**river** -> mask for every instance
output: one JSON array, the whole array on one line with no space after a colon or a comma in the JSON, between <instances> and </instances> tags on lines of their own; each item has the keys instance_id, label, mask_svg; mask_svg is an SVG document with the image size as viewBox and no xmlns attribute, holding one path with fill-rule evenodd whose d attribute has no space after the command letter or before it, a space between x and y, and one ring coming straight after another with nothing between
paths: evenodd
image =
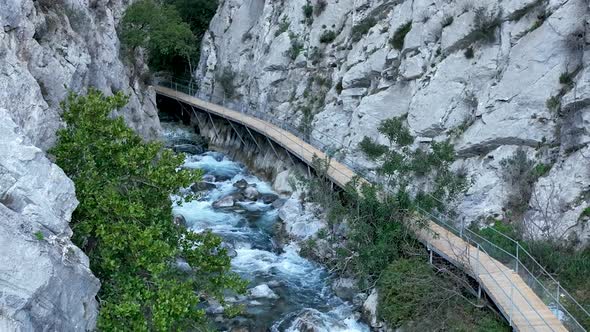
<instances>
[{"instance_id":1,"label":"river","mask_svg":"<svg viewBox=\"0 0 590 332\"><path fill-rule=\"evenodd\" d=\"M209 314L219 330L238 331L370 331L360 320L352 305L335 296L330 287L330 275L322 266L300 256L296 243L279 244L276 239L280 223L277 202L265 204L262 200L237 202L233 207L218 208L212 207L215 201L239 191L233 184L243 179L261 195L274 193L271 184L253 175L242 163L232 160L222 153L211 151L205 151L199 154L187 154L183 167L205 170L204 179L209 182L208 188L195 200L173 208L173 214L184 216L187 226L196 232L209 229L222 237L232 253L232 270L249 282L249 293L243 296L231 297L227 300L245 305L245 314L232 319L222 319L218 312L210 309ZM176 142L199 141L191 127L170 121L162 123L164 140L171 146Z\"/></svg>"}]
</instances>

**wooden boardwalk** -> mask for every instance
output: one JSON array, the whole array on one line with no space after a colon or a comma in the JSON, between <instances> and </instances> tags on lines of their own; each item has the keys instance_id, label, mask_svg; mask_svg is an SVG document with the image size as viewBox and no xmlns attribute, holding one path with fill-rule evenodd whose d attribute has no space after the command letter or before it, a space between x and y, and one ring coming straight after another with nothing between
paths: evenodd
<instances>
[{"instance_id":1,"label":"wooden boardwalk","mask_svg":"<svg viewBox=\"0 0 590 332\"><path fill-rule=\"evenodd\" d=\"M433 221L427 220L428 227L418 232L418 236L430 249L464 270L475 278L504 315L514 329L520 331L568 331L548 307L533 291L518 274L482 251ZM271 139L310 166L314 157L326 158L325 154L291 133L263 120L210 103L176 90L160 86L154 86L158 94L172 98L203 111L208 112L248 127ZM346 166L332 159L327 174L337 186L343 187L357 175Z\"/></svg>"}]
</instances>

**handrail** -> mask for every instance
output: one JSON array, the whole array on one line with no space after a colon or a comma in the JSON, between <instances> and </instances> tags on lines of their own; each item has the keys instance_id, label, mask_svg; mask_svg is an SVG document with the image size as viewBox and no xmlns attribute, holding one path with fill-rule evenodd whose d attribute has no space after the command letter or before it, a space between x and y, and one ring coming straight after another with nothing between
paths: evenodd
<instances>
[{"instance_id":1,"label":"handrail","mask_svg":"<svg viewBox=\"0 0 590 332\"><path fill-rule=\"evenodd\" d=\"M506 296L512 305L514 302L513 288L517 291L525 301L530 308L542 319L546 326L550 328L552 331L554 330L549 323L545 320L544 316L535 309L524 294L520 290L513 281L500 266L497 265L497 261L494 259L489 259L494 265L510 283L511 289L511 295L507 294L503 286L499 284L495 278L490 278ZM434 221L438 221L438 224L448 229L449 228L458 231L455 227L430 213L418 206L417 209L420 213L429 217ZM475 259L477 264L478 272L475 273L475 278L481 280L479 272L479 268L483 268L486 270L487 274L491 276L491 272L486 267L486 265L481 263L479 252ZM492 257L479 243L468 237L465 239L461 233L460 237L467 240L469 242L475 243L478 251L481 251L488 256ZM526 315L522 312L518 306L511 306L520 312L522 317L526 320L530 327L534 327ZM510 323L512 323L513 317L513 311L508 314ZM469 253L469 259L473 258L472 257L471 253ZM472 267L468 265L468 268L472 269ZM471 265L470 261L469 265Z\"/></svg>"},{"instance_id":2,"label":"handrail","mask_svg":"<svg viewBox=\"0 0 590 332\"><path fill-rule=\"evenodd\" d=\"M472 236L515 260L515 270L517 274L523 271L517 268L523 266L530 278L523 279L532 289L537 294L536 286L540 285L546 294L538 294L544 302L549 298L550 302L545 304L556 306L566 319L565 323L572 323L571 328L582 331L587 331L564 306L558 298L564 296L572 305L578 309L590 319L590 313L563 288L559 283L519 242L492 227L488 228L515 244L516 255L510 253L506 250L461 224L460 229L428 213L439 222L441 226L449 230L454 230L460 237L481 247L481 243L472 238ZM160 82L160 84L185 93L211 103L220 104L226 107L230 104L228 109L241 113L250 114L267 128L267 123L277 127L271 128L282 137L294 143L298 143L276 128L280 128L330 156L332 147L322 142L311 134L303 134L299 129L268 115L269 114L252 110L241 103L235 102L215 95L202 93L195 82L181 79L172 79L174 80ZM367 178L371 182L375 182L377 177L375 171L360 165L346 155L335 159ZM521 252L533 263L534 267L540 269L543 278L547 278L551 282L557 284L557 298L530 270L519 256ZM323 134L322 140L327 140L333 143L338 150L351 151L341 143L337 141L332 137ZM346 176L341 170L330 166L330 170L334 171ZM308 153L313 153L305 146L297 144ZM428 194L429 197L443 204L438 198ZM178 81L188 82L188 84L179 83ZM489 257L495 257L485 251ZM564 321L561 316L557 315L560 320ZM282 146L286 147L280 142L276 142ZM236 121L244 125L242 121ZM299 158L304 157L299 154Z\"/></svg>"}]
</instances>

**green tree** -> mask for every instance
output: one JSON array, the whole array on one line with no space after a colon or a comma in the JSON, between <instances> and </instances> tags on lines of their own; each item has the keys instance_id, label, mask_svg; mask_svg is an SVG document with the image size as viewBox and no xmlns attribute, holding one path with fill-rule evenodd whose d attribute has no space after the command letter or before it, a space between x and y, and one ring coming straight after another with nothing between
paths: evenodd
<instances>
[{"instance_id":1,"label":"green tree","mask_svg":"<svg viewBox=\"0 0 590 332\"><path fill-rule=\"evenodd\" d=\"M176 72L183 72L192 65L190 60L198 54L198 40L192 31L189 23L184 22L177 9L173 5L161 4L153 0L140 0L128 7L119 26L119 32L122 43L128 50L133 51L139 47L145 48L148 52L150 68L157 70L168 70Z\"/></svg>"},{"instance_id":2,"label":"green tree","mask_svg":"<svg viewBox=\"0 0 590 332\"><path fill-rule=\"evenodd\" d=\"M184 21L188 23L194 35L200 40L207 30L211 19L215 15L218 5L218 0L166 0L167 3L175 7Z\"/></svg>"},{"instance_id":3,"label":"green tree","mask_svg":"<svg viewBox=\"0 0 590 332\"><path fill-rule=\"evenodd\" d=\"M230 261L219 237L207 232L198 234L172 224L172 195L177 195L180 189L199 179L201 173L179 168L183 162L183 157L163 148L162 143L152 142L146 143L125 124L121 117L111 118L111 112L126 105L127 99L121 92L107 98L94 89L84 96L70 95L62 104L66 128L59 131L57 146L51 150L57 163L75 183L77 196L80 202L72 217L73 241L89 255L92 270L103 283L98 296L101 309L98 324L99 329L109 331L188 330L206 325L204 311L198 307L201 298L215 297L223 302L222 292L228 289L243 291L244 286L237 276L229 272ZM189 272L179 270L175 267L177 259L184 259L191 268Z\"/></svg>"}]
</instances>

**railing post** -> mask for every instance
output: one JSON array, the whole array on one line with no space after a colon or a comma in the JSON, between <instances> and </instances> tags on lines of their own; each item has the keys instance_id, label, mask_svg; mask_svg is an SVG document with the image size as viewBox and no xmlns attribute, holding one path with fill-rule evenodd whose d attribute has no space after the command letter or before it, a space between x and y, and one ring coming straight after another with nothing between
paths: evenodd
<instances>
[{"instance_id":1,"label":"railing post","mask_svg":"<svg viewBox=\"0 0 590 332\"><path fill-rule=\"evenodd\" d=\"M516 242L516 252L515 271L518 275L519 265L519 244L520 243Z\"/></svg>"},{"instance_id":2,"label":"railing post","mask_svg":"<svg viewBox=\"0 0 590 332\"><path fill-rule=\"evenodd\" d=\"M559 290L559 281L557 281L557 305L559 305L559 298L561 294L561 292Z\"/></svg>"},{"instance_id":3,"label":"railing post","mask_svg":"<svg viewBox=\"0 0 590 332\"><path fill-rule=\"evenodd\" d=\"M509 325L512 326L512 324L513 318L512 320L514 308L513 293L514 286L515 285L511 284L510 295L510 299L511 307L509 315Z\"/></svg>"},{"instance_id":4,"label":"railing post","mask_svg":"<svg viewBox=\"0 0 590 332\"><path fill-rule=\"evenodd\" d=\"M476 259L476 278L480 279L479 278L480 263L479 256L480 249L480 245L478 242L477 246Z\"/></svg>"}]
</instances>

